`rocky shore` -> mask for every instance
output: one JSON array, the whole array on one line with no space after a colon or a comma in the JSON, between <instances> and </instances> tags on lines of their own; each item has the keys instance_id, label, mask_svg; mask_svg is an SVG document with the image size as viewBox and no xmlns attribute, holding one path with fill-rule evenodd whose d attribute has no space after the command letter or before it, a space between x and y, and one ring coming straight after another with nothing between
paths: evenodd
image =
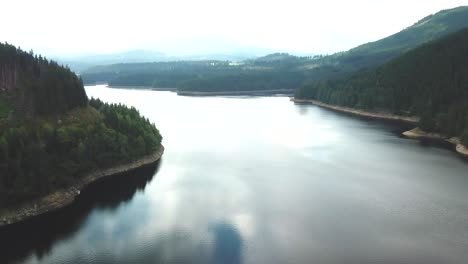
<instances>
[{"instance_id":1,"label":"rocky shore","mask_svg":"<svg viewBox=\"0 0 468 264\"><path fill-rule=\"evenodd\" d=\"M456 151L461 154L468 157L468 148L465 146L461 144L457 144L456 147Z\"/></svg>"},{"instance_id":2,"label":"rocky shore","mask_svg":"<svg viewBox=\"0 0 468 264\"><path fill-rule=\"evenodd\" d=\"M99 179L110 176L130 171L146 165L154 163L160 159L164 151L163 145L161 145L159 149L152 154L128 163L108 168L97 170L80 178L80 180L70 187L56 191L45 196L20 204L14 208L0 209L0 226L16 223L27 219L36 216L58 209L62 208L72 203L79 194L81 190L89 184Z\"/></svg>"},{"instance_id":3,"label":"rocky shore","mask_svg":"<svg viewBox=\"0 0 468 264\"><path fill-rule=\"evenodd\" d=\"M378 119L394 121L403 122L413 124L417 124L419 121L419 117L413 116L402 116L384 112L373 112L361 110L356 109L347 107L337 106L324 103L314 100L310 100L291 98L294 103L303 104L311 104L339 112L347 113L359 116Z\"/></svg>"},{"instance_id":4,"label":"rocky shore","mask_svg":"<svg viewBox=\"0 0 468 264\"><path fill-rule=\"evenodd\" d=\"M468 148L462 144L461 145L460 138L456 137L448 137L442 134L426 132L421 129L417 127L416 128L406 131L402 133L405 137L413 139L423 139L440 140L448 142L454 145L455 146L455 150L460 154L466 156L468 156Z\"/></svg>"}]
</instances>

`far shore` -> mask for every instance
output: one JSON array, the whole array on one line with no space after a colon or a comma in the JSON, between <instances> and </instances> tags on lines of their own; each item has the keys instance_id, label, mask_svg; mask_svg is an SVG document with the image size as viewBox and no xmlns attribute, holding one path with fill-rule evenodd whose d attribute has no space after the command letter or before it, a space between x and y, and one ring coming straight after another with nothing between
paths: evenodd
<instances>
[{"instance_id":1,"label":"far shore","mask_svg":"<svg viewBox=\"0 0 468 264\"><path fill-rule=\"evenodd\" d=\"M298 104L311 104L339 112L347 113L359 116L378 119L386 120L395 121L413 124L417 124L419 121L419 117L415 116L405 116L397 115L385 112L374 112L362 110L346 107L339 106L323 103L319 101L302 99L291 98L291 101Z\"/></svg>"},{"instance_id":2,"label":"far shore","mask_svg":"<svg viewBox=\"0 0 468 264\"><path fill-rule=\"evenodd\" d=\"M37 198L31 201L25 202L12 208L0 209L0 227L11 224L23 221L30 218L65 207L71 204L80 193L81 190L93 182L103 178L134 170L143 166L155 163L160 159L164 152L164 147L162 144L160 148L151 154L136 160L123 164L108 168L96 170L82 177L73 185L67 188L59 190L45 196Z\"/></svg>"},{"instance_id":3,"label":"far shore","mask_svg":"<svg viewBox=\"0 0 468 264\"><path fill-rule=\"evenodd\" d=\"M170 91L174 92L177 91L177 88L160 88L148 86L122 86L118 85L114 86L108 85L106 86L110 88L121 89L139 89L146 90L163 91Z\"/></svg>"},{"instance_id":4,"label":"far shore","mask_svg":"<svg viewBox=\"0 0 468 264\"><path fill-rule=\"evenodd\" d=\"M177 90L177 94L183 96L241 96L246 95L244 96L253 95L266 95L285 94L290 95L294 93L294 90L288 89L274 89L270 90L257 90L235 91L217 91L211 92L189 91L183 91Z\"/></svg>"},{"instance_id":5,"label":"far shore","mask_svg":"<svg viewBox=\"0 0 468 264\"><path fill-rule=\"evenodd\" d=\"M136 90L140 89L142 90L165 91L175 92L181 96L253 96L258 95L256 96L269 95L285 95L290 96L294 93L294 89L281 89L259 90L232 91L215 91L211 92L197 91L184 91L177 88L159 88L148 86L131 86L111 85L107 85L108 88L121 89L132 89Z\"/></svg>"}]
</instances>

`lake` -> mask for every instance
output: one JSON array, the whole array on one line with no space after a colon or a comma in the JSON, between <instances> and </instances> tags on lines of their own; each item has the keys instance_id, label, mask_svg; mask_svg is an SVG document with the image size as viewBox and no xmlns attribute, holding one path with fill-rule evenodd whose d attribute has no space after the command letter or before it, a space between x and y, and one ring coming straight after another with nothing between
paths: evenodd
<instances>
[{"instance_id":1,"label":"lake","mask_svg":"<svg viewBox=\"0 0 468 264\"><path fill-rule=\"evenodd\" d=\"M88 95L107 101L134 106L154 123L162 133L166 151L160 163L131 173L100 181L83 191L76 203L70 207L21 224L0 229L0 263L224 263L228 264L339 263L402 263L468 263L468 162L447 146L410 140L398 136L406 128L398 125L352 117L309 105L295 105L286 97L183 97L170 92L96 87L86 87Z\"/></svg>"}]
</instances>

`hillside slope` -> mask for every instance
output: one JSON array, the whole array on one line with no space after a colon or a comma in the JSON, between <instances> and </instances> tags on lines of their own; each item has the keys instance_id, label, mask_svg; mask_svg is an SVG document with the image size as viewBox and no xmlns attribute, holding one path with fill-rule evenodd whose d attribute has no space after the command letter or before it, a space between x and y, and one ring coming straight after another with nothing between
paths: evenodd
<instances>
[{"instance_id":1,"label":"hillside slope","mask_svg":"<svg viewBox=\"0 0 468 264\"><path fill-rule=\"evenodd\" d=\"M346 69L348 67L356 69L375 66L418 46L422 44L439 38L445 35L456 32L468 26L468 6L463 6L457 8L441 11L433 15L430 15L422 19L413 25L397 33L377 41L361 45L346 52L336 54L329 57L330 60L336 62Z\"/></svg>"}]
</instances>

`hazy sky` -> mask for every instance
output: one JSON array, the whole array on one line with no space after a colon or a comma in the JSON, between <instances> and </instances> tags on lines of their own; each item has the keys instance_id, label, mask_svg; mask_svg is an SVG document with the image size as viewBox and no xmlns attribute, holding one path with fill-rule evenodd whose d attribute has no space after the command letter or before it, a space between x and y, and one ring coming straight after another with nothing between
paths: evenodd
<instances>
[{"instance_id":1,"label":"hazy sky","mask_svg":"<svg viewBox=\"0 0 468 264\"><path fill-rule=\"evenodd\" d=\"M175 54L218 52L228 51L244 47L256 47L296 53L331 53L348 49L360 44L378 39L397 32L424 17L440 10L468 4L468 0L428 0L424 1L398 0L344 0L310 1L289 0L285 1L263 0L233 0L229 1L217 0L133 0L129 1L83 0L39 0L0 0L0 41L6 41L26 49L48 54L107 53L135 49L150 49Z\"/></svg>"}]
</instances>

